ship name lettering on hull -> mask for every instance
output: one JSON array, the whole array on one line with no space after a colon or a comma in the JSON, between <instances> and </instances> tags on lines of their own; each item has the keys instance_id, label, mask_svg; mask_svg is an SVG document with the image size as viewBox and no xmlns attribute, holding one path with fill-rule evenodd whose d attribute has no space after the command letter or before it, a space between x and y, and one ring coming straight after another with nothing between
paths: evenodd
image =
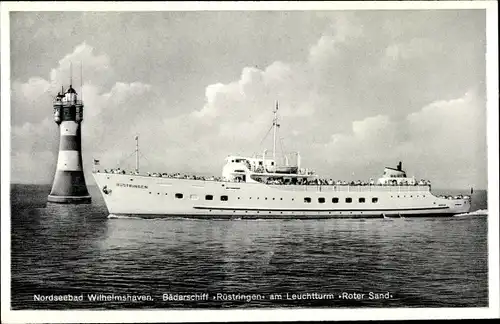
<instances>
[{"instance_id":1,"label":"ship name lettering on hull","mask_svg":"<svg viewBox=\"0 0 500 324\"><path fill-rule=\"evenodd\" d=\"M141 189L148 189L148 186L146 185L127 184L121 183L116 183L116 186L119 187L125 187Z\"/></svg>"}]
</instances>

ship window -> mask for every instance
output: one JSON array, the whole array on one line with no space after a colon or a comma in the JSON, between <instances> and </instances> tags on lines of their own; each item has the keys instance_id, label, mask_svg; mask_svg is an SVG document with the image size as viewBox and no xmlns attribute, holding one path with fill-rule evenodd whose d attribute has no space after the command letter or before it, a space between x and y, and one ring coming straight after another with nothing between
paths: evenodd
<instances>
[{"instance_id":1,"label":"ship window","mask_svg":"<svg viewBox=\"0 0 500 324\"><path fill-rule=\"evenodd\" d=\"M265 197L265 201L266 200L269 198Z\"/></svg>"},{"instance_id":2,"label":"ship window","mask_svg":"<svg viewBox=\"0 0 500 324\"><path fill-rule=\"evenodd\" d=\"M213 200L213 195L206 195L205 198L205 200Z\"/></svg>"},{"instance_id":3,"label":"ship window","mask_svg":"<svg viewBox=\"0 0 500 324\"><path fill-rule=\"evenodd\" d=\"M373 197L372 199L372 203L377 203L378 202L378 198L377 197Z\"/></svg>"},{"instance_id":4,"label":"ship window","mask_svg":"<svg viewBox=\"0 0 500 324\"><path fill-rule=\"evenodd\" d=\"M320 197L319 199L318 197L318 202L321 203L325 203L325 198L324 197Z\"/></svg>"},{"instance_id":5,"label":"ship window","mask_svg":"<svg viewBox=\"0 0 500 324\"><path fill-rule=\"evenodd\" d=\"M228 196L227 195L223 195L220 197L221 201L228 201Z\"/></svg>"},{"instance_id":6,"label":"ship window","mask_svg":"<svg viewBox=\"0 0 500 324\"><path fill-rule=\"evenodd\" d=\"M263 162L261 161L259 161L259 166L262 166L263 164Z\"/></svg>"},{"instance_id":7,"label":"ship window","mask_svg":"<svg viewBox=\"0 0 500 324\"><path fill-rule=\"evenodd\" d=\"M183 194L181 193L176 193L175 196L175 198L180 199L184 198L183 197Z\"/></svg>"},{"instance_id":8,"label":"ship window","mask_svg":"<svg viewBox=\"0 0 500 324\"><path fill-rule=\"evenodd\" d=\"M190 195L190 199L193 200L198 200L199 199L197 195L193 194L194 195Z\"/></svg>"},{"instance_id":9,"label":"ship window","mask_svg":"<svg viewBox=\"0 0 500 324\"><path fill-rule=\"evenodd\" d=\"M352 198L349 197L345 199L345 202L348 203L352 203Z\"/></svg>"},{"instance_id":10,"label":"ship window","mask_svg":"<svg viewBox=\"0 0 500 324\"><path fill-rule=\"evenodd\" d=\"M274 162L271 162L271 165L274 166Z\"/></svg>"},{"instance_id":11,"label":"ship window","mask_svg":"<svg viewBox=\"0 0 500 324\"><path fill-rule=\"evenodd\" d=\"M360 199L359 197L359 201L358 199L359 203L365 203L365 198L361 197Z\"/></svg>"},{"instance_id":12,"label":"ship window","mask_svg":"<svg viewBox=\"0 0 500 324\"><path fill-rule=\"evenodd\" d=\"M338 203L339 202L339 198L335 197L333 198L332 199L332 203Z\"/></svg>"},{"instance_id":13,"label":"ship window","mask_svg":"<svg viewBox=\"0 0 500 324\"><path fill-rule=\"evenodd\" d=\"M311 203L311 198L309 197L305 197L304 200L305 203Z\"/></svg>"}]
</instances>

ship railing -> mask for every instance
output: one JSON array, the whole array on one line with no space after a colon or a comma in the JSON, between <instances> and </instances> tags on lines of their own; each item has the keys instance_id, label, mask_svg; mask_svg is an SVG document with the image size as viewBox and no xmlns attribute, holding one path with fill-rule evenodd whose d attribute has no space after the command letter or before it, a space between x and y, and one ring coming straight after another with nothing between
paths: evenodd
<instances>
[{"instance_id":1,"label":"ship railing","mask_svg":"<svg viewBox=\"0 0 500 324\"><path fill-rule=\"evenodd\" d=\"M286 188L289 190L303 191L348 192L364 192L368 191L383 192L407 192L430 191L430 184L424 185L396 185L374 184L315 184L311 183L305 184L285 184L269 183L268 186L279 188ZM188 175L176 173L172 174L162 173L145 174L141 173L130 172L120 169L105 169L101 172L100 170L93 170L94 173L103 173L129 175L138 175L143 176L176 179L209 181L226 182L242 182L240 181L228 181L215 176L202 176Z\"/></svg>"},{"instance_id":2,"label":"ship railing","mask_svg":"<svg viewBox=\"0 0 500 324\"><path fill-rule=\"evenodd\" d=\"M283 189L284 188L291 191L332 192L393 192L397 193L430 191L430 187L427 185L421 185L416 186L412 185L395 186L373 185L366 186L360 185L323 185L310 184L306 185L268 185L271 187Z\"/></svg>"},{"instance_id":3,"label":"ship railing","mask_svg":"<svg viewBox=\"0 0 500 324\"><path fill-rule=\"evenodd\" d=\"M62 105L83 105L83 101L81 100L53 100L54 103Z\"/></svg>"}]
</instances>

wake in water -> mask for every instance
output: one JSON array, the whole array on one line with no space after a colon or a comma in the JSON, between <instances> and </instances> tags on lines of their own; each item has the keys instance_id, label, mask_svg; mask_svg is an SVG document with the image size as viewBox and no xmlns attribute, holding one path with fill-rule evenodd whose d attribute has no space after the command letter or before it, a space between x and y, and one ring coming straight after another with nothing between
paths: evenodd
<instances>
[{"instance_id":1,"label":"wake in water","mask_svg":"<svg viewBox=\"0 0 500 324\"><path fill-rule=\"evenodd\" d=\"M487 216L488 214L488 210L486 209L480 209L472 212L460 214L454 215L455 217L470 216Z\"/></svg>"},{"instance_id":2,"label":"wake in water","mask_svg":"<svg viewBox=\"0 0 500 324\"><path fill-rule=\"evenodd\" d=\"M108 216L109 219L141 219L143 218L132 216L120 215L110 214Z\"/></svg>"}]
</instances>

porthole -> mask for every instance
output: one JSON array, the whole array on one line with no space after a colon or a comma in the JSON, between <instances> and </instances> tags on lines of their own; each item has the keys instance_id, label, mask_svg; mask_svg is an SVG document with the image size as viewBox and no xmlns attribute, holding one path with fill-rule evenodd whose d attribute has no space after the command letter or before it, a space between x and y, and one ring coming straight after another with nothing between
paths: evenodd
<instances>
[{"instance_id":1,"label":"porthole","mask_svg":"<svg viewBox=\"0 0 500 324\"><path fill-rule=\"evenodd\" d=\"M338 203L339 202L339 198L335 197L333 198L332 199L332 203Z\"/></svg>"},{"instance_id":2,"label":"porthole","mask_svg":"<svg viewBox=\"0 0 500 324\"><path fill-rule=\"evenodd\" d=\"M222 195L220 198L221 201L228 201L228 196L226 195Z\"/></svg>"},{"instance_id":3,"label":"porthole","mask_svg":"<svg viewBox=\"0 0 500 324\"><path fill-rule=\"evenodd\" d=\"M377 197L373 197L372 199L372 203L377 203L378 202L378 198Z\"/></svg>"},{"instance_id":4,"label":"porthole","mask_svg":"<svg viewBox=\"0 0 500 324\"><path fill-rule=\"evenodd\" d=\"M206 195L205 198L205 200L213 200L213 195Z\"/></svg>"},{"instance_id":5,"label":"porthole","mask_svg":"<svg viewBox=\"0 0 500 324\"><path fill-rule=\"evenodd\" d=\"M311 198L309 197L305 197L304 200L305 203L311 203Z\"/></svg>"},{"instance_id":6,"label":"porthole","mask_svg":"<svg viewBox=\"0 0 500 324\"><path fill-rule=\"evenodd\" d=\"M361 197L358 199L359 203L365 203L365 198Z\"/></svg>"},{"instance_id":7,"label":"porthole","mask_svg":"<svg viewBox=\"0 0 500 324\"><path fill-rule=\"evenodd\" d=\"M325 198L323 197L319 197L318 200L319 203L325 203Z\"/></svg>"},{"instance_id":8,"label":"porthole","mask_svg":"<svg viewBox=\"0 0 500 324\"><path fill-rule=\"evenodd\" d=\"M176 193L175 196L175 198L180 199L184 198L183 197L183 194L181 193Z\"/></svg>"},{"instance_id":9,"label":"porthole","mask_svg":"<svg viewBox=\"0 0 500 324\"><path fill-rule=\"evenodd\" d=\"M345 199L345 202L348 203L352 203L352 198L349 197Z\"/></svg>"}]
</instances>

